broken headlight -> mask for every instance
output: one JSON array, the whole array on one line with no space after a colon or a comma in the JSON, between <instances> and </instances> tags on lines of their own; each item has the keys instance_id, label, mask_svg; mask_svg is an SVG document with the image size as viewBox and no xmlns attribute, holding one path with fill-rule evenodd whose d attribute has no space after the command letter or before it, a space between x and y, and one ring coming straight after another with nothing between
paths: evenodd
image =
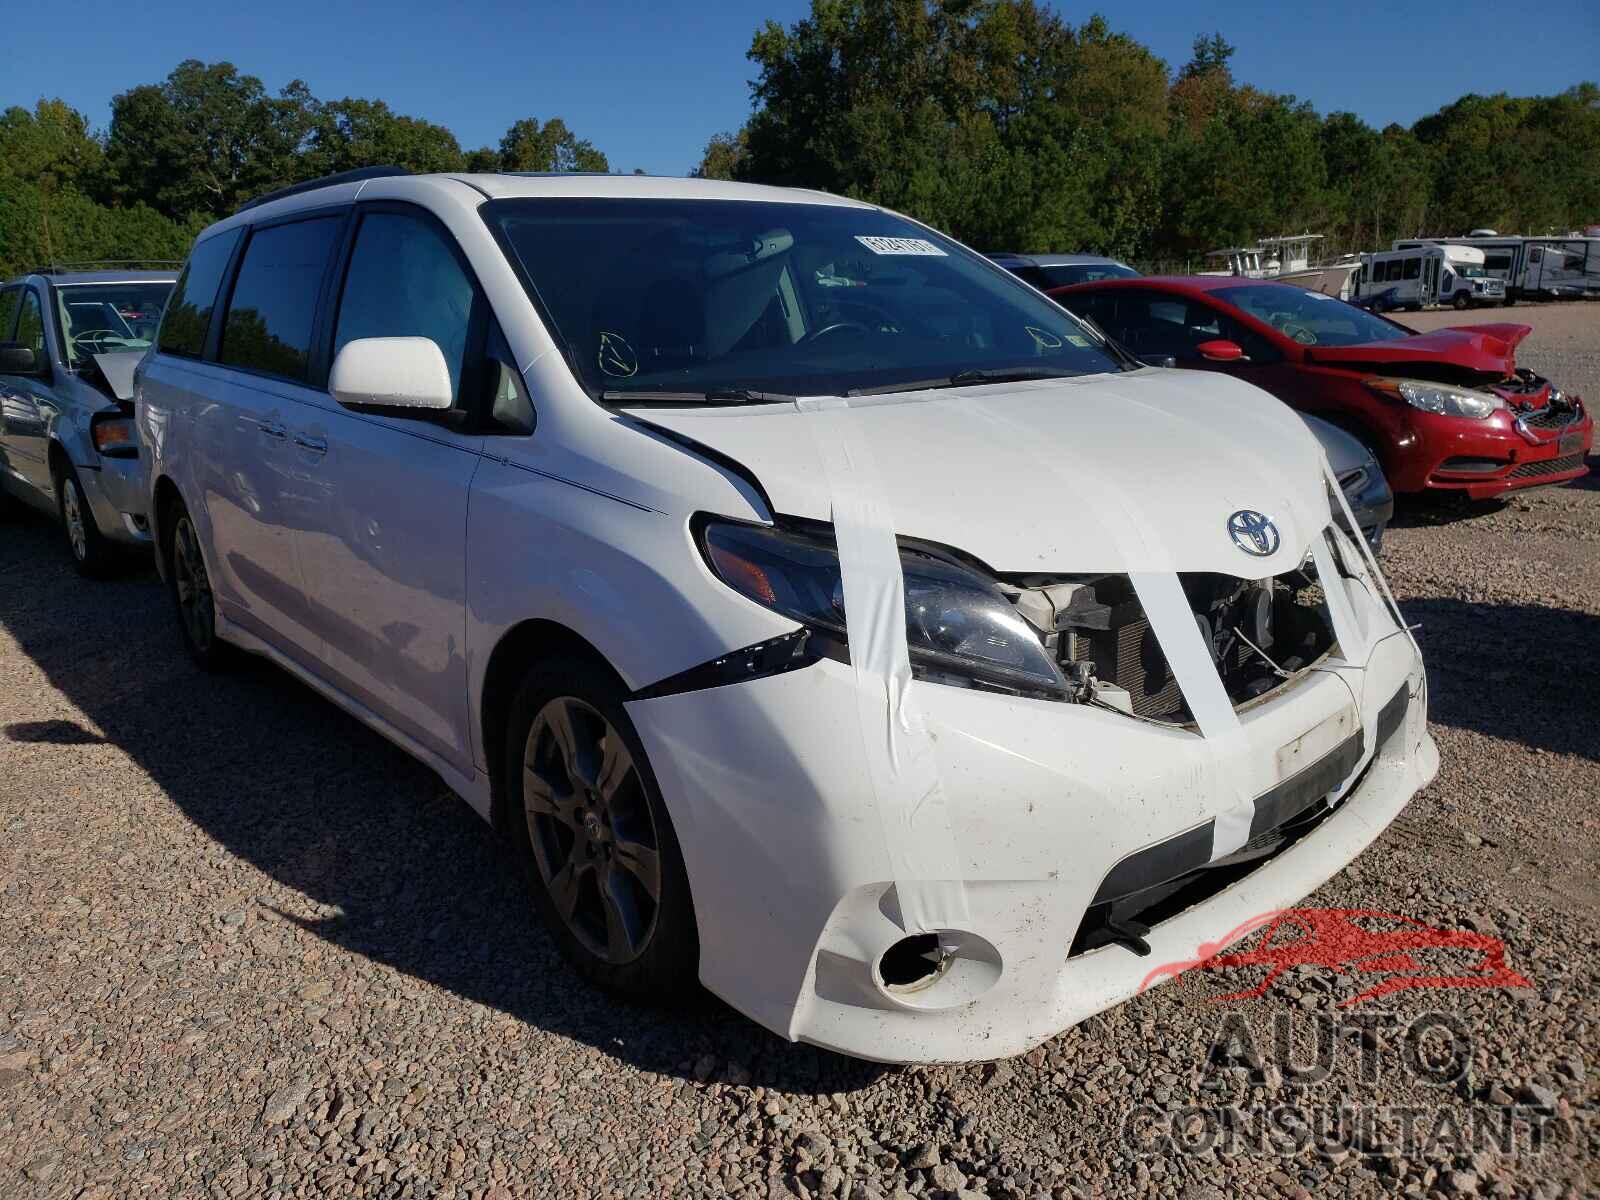
<instances>
[{"instance_id":1,"label":"broken headlight","mask_svg":"<svg viewBox=\"0 0 1600 1200\"><path fill-rule=\"evenodd\" d=\"M1426 412L1481 420L1508 406L1502 398L1487 393L1425 381L1404 379L1373 378L1367 381L1370 388L1384 395L1402 400L1414 407Z\"/></svg>"},{"instance_id":2,"label":"broken headlight","mask_svg":"<svg viewBox=\"0 0 1600 1200\"><path fill-rule=\"evenodd\" d=\"M902 547L900 555L905 595L905 631L913 674L928 680L1060 696L1069 692L1065 680L1039 638L993 581L969 568L927 552ZM721 581L748 598L809 627L847 640L842 573L832 537L744 524L711 521L702 528L699 541L708 564Z\"/></svg>"}]
</instances>

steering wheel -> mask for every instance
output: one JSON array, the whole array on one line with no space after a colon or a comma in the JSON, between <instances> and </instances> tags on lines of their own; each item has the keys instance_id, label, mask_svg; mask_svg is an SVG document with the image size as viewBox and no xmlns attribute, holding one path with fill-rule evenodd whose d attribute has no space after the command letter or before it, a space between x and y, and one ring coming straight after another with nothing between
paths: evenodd
<instances>
[{"instance_id":1,"label":"steering wheel","mask_svg":"<svg viewBox=\"0 0 1600 1200\"><path fill-rule=\"evenodd\" d=\"M808 344L842 331L854 330L864 334L870 334L876 332L873 328L863 322L845 319L828 324L803 336L797 344Z\"/></svg>"},{"instance_id":2,"label":"steering wheel","mask_svg":"<svg viewBox=\"0 0 1600 1200\"><path fill-rule=\"evenodd\" d=\"M93 343L87 352L93 354L107 352L101 344L105 338L113 338L122 339L123 335L112 329L92 329L73 334L72 341L74 347L78 347L80 343Z\"/></svg>"},{"instance_id":3,"label":"steering wheel","mask_svg":"<svg viewBox=\"0 0 1600 1200\"><path fill-rule=\"evenodd\" d=\"M1305 326L1291 319L1289 314L1283 313L1275 313L1271 322L1281 332L1298 343L1305 345L1315 345L1317 340L1315 333Z\"/></svg>"}]
</instances>

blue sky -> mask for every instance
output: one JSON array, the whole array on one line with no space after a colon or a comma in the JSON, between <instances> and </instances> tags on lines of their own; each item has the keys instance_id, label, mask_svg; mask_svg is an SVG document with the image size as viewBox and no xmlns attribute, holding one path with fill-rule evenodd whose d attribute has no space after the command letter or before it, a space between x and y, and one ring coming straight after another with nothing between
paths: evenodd
<instances>
[{"instance_id":1,"label":"blue sky","mask_svg":"<svg viewBox=\"0 0 1600 1200\"><path fill-rule=\"evenodd\" d=\"M93 11L14 0L4 21L8 51L0 75L0 108L60 95L103 128L114 93L162 78L181 59L230 60L275 91L298 76L321 98L382 98L398 111L446 124L466 148L495 143L513 119L558 116L606 152L614 169L681 175L695 164L709 135L738 127L748 112L751 65L744 56L755 28L767 17L789 24L810 7L805 0L655 0L585 0L460 3L309 3L299 0L209 6L153 0ZM1267 90L1296 93L1323 111L1350 109L1374 124L1410 122L1467 91L1545 94L1600 75L1600 4L1593 0L1539 0L1536 19L1488 0L1337 0L1200 5L1179 0L1055 5L1068 20L1079 24L1098 9L1176 68L1186 60L1196 32L1219 30L1236 46L1235 77Z\"/></svg>"}]
</instances>

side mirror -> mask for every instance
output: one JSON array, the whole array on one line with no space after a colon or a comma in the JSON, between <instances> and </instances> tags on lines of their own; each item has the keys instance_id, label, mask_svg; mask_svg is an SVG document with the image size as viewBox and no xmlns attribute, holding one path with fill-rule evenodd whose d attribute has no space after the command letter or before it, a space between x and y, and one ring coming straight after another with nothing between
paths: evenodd
<instances>
[{"instance_id":1,"label":"side mirror","mask_svg":"<svg viewBox=\"0 0 1600 1200\"><path fill-rule=\"evenodd\" d=\"M40 373L40 365L33 349L15 342L0 342L0 374L33 375Z\"/></svg>"},{"instance_id":2,"label":"side mirror","mask_svg":"<svg viewBox=\"0 0 1600 1200\"><path fill-rule=\"evenodd\" d=\"M1237 343L1224 339L1215 339L1196 345L1197 352L1205 359L1215 362L1225 362L1248 361L1241 348Z\"/></svg>"},{"instance_id":3,"label":"side mirror","mask_svg":"<svg viewBox=\"0 0 1600 1200\"><path fill-rule=\"evenodd\" d=\"M329 392L339 404L355 409L416 410L423 412L442 412L453 408L454 398L449 371L440 348L431 339L420 337L361 338L347 343L337 354L329 376Z\"/></svg>"}]
</instances>

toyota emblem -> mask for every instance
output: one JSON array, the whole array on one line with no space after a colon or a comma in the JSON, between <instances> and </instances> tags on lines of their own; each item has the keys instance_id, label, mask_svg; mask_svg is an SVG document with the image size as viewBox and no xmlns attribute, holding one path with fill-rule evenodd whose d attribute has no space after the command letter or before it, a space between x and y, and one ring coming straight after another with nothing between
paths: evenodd
<instances>
[{"instance_id":1,"label":"toyota emblem","mask_svg":"<svg viewBox=\"0 0 1600 1200\"><path fill-rule=\"evenodd\" d=\"M1227 521L1228 531L1235 545L1244 552L1253 556L1264 557L1272 554L1279 548L1280 538L1278 530L1272 520L1260 512L1253 510L1240 510L1231 514Z\"/></svg>"}]
</instances>

